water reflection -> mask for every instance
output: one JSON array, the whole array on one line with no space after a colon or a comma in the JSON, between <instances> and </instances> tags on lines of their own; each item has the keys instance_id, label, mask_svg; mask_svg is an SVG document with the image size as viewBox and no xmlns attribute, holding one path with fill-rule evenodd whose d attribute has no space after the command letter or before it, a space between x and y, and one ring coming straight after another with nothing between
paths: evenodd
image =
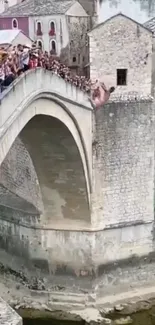
<instances>
[{"instance_id":1,"label":"water reflection","mask_svg":"<svg viewBox=\"0 0 155 325\"><path fill-rule=\"evenodd\" d=\"M155 16L155 0L100 0L101 4L100 6L99 21L103 21L107 19L111 16L117 14L115 13L121 12L142 23Z\"/></svg>"},{"instance_id":2,"label":"water reflection","mask_svg":"<svg viewBox=\"0 0 155 325\"><path fill-rule=\"evenodd\" d=\"M85 325L85 322L84 321L78 322L67 321L63 321L51 319L27 319L23 321L23 325Z\"/></svg>"},{"instance_id":3,"label":"water reflection","mask_svg":"<svg viewBox=\"0 0 155 325\"><path fill-rule=\"evenodd\" d=\"M138 312L135 314L130 315L131 317L132 323L129 324L131 324L134 325L155 325L155 306L148 310ZM42 320L37 319L29 320L28 319L24 321L23 325L86 325L85 321L79 322L63 321L46 319ZM119 315L119 313L117 314L114 313L113 315L109 316L110 319L114 320L126 317L128 315ZM130 323L128 321L128 323L122 322L123 325L124 324L128 324ZM121 324L121 322L120 323L118 324Z\"/></svg>"}]
</instances>

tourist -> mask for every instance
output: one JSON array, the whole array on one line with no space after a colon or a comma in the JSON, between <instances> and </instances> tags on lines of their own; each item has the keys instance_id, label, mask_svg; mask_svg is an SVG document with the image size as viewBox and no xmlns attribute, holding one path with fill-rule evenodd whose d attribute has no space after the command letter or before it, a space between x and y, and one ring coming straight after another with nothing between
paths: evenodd
<instances>
[{"instance_id":1,"label":"tourist","mask_svg":"<svg viewBox=\"0 0 155 325\"><path fill-rule=\"evenodd\" d=\"M93 107L98 109L105 104L108 100L111 93L116 89L112 86L108 91L104 84L99 82L96 80L94 84L92 81L84 76L76 75L72 74L71 70L50 53L50 55L47 51L43 52L39 47L38 49L35 41L31 48L27 45L20 44L14 47L10 46L7 52L5 50L5 56L2 55L5 49L0 49L0 86L3 90L2 84L5 87L9 86L14 80L18 76L30 69L34 69L38 67L42 67L49 70L54 74L62 78L67 82L72 84L88 94L91 94L90 100Z\"/></svg>"},{"instance_id":2,"label":"tourist","mask_svg":"<svg viewBox=\"0 0 155 325\"><path fill-rule=\"evenodd\" d=\"M0 65L0 92L2 92L5 78L5 72L4 65L2 62Z\"/></svg>"}]
</instances>

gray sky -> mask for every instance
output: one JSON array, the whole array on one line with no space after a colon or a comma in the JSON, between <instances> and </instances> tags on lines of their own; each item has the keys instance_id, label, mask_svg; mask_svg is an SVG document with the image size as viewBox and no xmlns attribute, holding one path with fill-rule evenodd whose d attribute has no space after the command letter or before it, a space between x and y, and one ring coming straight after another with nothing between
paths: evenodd
<instances>
[{"instance_id":1,"label":"gray sky","mask_svg":"<svg viewBox=\"0 0 155 325\"><path fill-rule=\"evenodd\" d=\"M143 23L149 19L155 16L155 0L102 0L102 2L100 10L99 21L103 21L107 19L111 16L117 14L115 13L121 12L127 15L141 23Z\"/></svg>"}]
</instances>

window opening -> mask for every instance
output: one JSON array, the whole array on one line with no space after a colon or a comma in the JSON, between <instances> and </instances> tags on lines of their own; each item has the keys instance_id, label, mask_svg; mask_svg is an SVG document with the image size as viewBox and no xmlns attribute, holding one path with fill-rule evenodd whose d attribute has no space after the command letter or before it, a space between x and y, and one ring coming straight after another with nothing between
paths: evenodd
<instances>
[{"instance_id":1,"label":"window opening","mask_svg":"<svg viewBox=\"0 0 155 325\"><path fill-rule=\"evenodd\" d=\"M17 19L13 19L12 23L12 27L15 29L19 28L18 27L18 23Z\"/></svg>"},{"instance_id":2,"label":"window opening","mask_svg":"<svg viewBox=\"0 0 155 325\"><path fill-rule=\"evenodd\" d=\"M38 47L42 50L43 49L43 45L41 40L38 40L37 45L38 43Z\"/></svg>"},{"instance_id":3,"label":"window opening","mask_svg":"<svg viewBox=\"0 0 155 325\"><path fill-rule=\"evenodd\" d=\"M50 22L50 30L49 34L50 36L54 36L55 34L55 24L52 20L52 22Z\"/></svg>"},{"instance_id":4,"label":"window opening","mask_svg":"<svg viewBox=\"0 0 155 325\"><path fill-rule=\"evenodd\" d=\"M40 36L42 35L42 29L41 22L37 22L37 35Z\"/></svg>"},{"instance_id":5,"label":"window opening","mask_svg":"<svg viewBox=\"0 0 155 325\"><path fill-rule=\"evenodd\" d=\"M117 69L117 85L120 86L127 85L127 69Z\"/></svg>"},{"instance_id":6,"label":"window opening","mask_svg":"<svg viewBox=\"0 0 155 325\"><path fill-rule=\"evenodd\" d=\"M51 54L56 54L56 43L53 39L51 42Z\"/></svg>"}]
</instances>

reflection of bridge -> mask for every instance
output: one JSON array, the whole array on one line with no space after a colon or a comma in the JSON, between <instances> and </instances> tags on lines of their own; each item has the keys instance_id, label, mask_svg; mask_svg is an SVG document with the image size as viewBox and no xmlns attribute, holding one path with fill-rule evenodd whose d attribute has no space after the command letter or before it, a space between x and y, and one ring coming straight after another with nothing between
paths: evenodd
<instances>
[{"instance_id":1,"label":"reflection of bridge","mask_svg":"<svg viewBox=\"0 0 155 325\"><path fill-rule=\"evenodd\" d=\"M92 276L103 275L102 286L105 292L105 284L113 290L111 279L117 278L117 267L111 263L115 261L126 260L134 254L138 256L152 252L153 235L152 231L154 218L153 209L153 174L154 150L152 122L152 101L120 103L112 102L108 104L94 115L86 95L76 88L48 71L39 70L30 71L24 76L17 80L3 96L0 106L0 256L1 263L16 271L20 278L21 271L32 288L41 288L33 284L32 276L37 274L42 288L50 290L56 284L60 284L64 287L74 285L76 290L92 287ZM136 266L129 273L130 280ZM112 268L106 271L105 264ZM117 284L121 282L120 276ZM111 271L112 277L108 278Z\"/></svg>"}]
</instances>

